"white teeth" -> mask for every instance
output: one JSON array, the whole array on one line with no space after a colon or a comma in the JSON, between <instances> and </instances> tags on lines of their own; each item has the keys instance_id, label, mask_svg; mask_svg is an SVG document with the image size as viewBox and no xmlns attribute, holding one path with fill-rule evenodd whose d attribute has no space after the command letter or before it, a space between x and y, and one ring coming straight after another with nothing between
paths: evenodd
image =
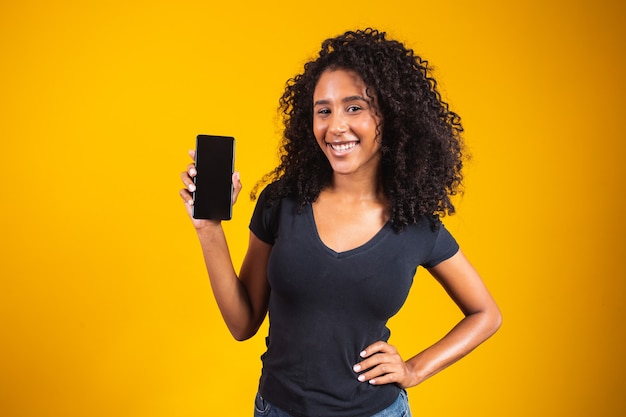
<instances>
[{"instance_id":1,"label":"white teeth","mask_svg":"<svg viewBox=\"0 0 626 417\"><path fill-rule=\"evenodd\" d=\"M334 150L340 152L344 152L349 150L353 148L357 145L357 142L349 142L347 143L329 144L332 148Z\"/></svg>"}]
</instances>

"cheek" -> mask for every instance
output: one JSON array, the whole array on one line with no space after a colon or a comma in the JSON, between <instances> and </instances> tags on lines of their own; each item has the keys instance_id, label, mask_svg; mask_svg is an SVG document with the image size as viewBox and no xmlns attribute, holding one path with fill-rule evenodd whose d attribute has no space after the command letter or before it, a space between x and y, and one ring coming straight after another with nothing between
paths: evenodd
<instances>
[{"instance_id":1,"label":"cheek","mask_svg":"<svg viewBox=\"0 0 626 417\"><path fill-rule=\"evenodd\" d=\"M314 119L313 124L313 133L317 141L320 142L324 140L326 130L323 124L324 123L316 122Z\"/></svg>"},{"instance_id":2,"label":"cheek","mask_svg":"<svg viewBox=\"0 0 626 417\"><path fill-rule=\"evenodd\" d=\"M376 125L373 121L369 120L362 120L352 125L352 129L356 132L358 132L359 136L366 138L376 137Z\"/></svg>"}]
</instances>

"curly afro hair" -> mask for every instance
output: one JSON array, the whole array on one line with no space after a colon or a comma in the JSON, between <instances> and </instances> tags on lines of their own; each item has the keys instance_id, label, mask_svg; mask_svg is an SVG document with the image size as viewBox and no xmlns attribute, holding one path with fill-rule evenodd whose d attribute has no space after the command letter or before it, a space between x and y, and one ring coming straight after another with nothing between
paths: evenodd
<instances>
[{"instance_id":1,"label":"curly afro hair","mask_svg":"<svg viewBox=\"0 0 626 417\"><path fill-rule=\"evenodd\" d=\"M302 207L315 201L322 189L330 184L333 172L331 166L317 143L313 133L313 92L322 73L327 70L341 69L356 72L366 84L368 94L377 105L376 110L382 118L382 158L379 182L389 203L389 215L393 228L398 231L426 216L431 219L454 213L455 209L450 197L458 192L461 186L464 155L461 134L463 130L459 116L448 109L448 104L442 100L428 63L398 41L387 39L386 33L369 28L364 30L349 31L339 36L325 40L316 59L305 64L304 72L287 81L286 88L280 100L280 108L285 123L279 165L259 182L250 195L254 198L260 184L270 181L276 181L269 195L270 201L287 196L295 197Z\"/></svg>"}]
</instances>

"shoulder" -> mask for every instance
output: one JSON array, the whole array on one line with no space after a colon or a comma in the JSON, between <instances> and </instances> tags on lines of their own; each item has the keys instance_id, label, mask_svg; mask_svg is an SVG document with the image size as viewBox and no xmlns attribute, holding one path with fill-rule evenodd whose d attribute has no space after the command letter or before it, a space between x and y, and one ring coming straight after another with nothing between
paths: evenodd
<instances>
[{"instance_id":1,"label":"shoulder","mask_svg":"<svg viewBox=\"0 0 626 417\"><path fill-rule=\"evenodd\" d=\"M279 180L266 185L259 195L252 217L250 224L250 228L260 239L269 244L273 244L278 235L280 223L300 213L296 199L289 196L283 196L279 187L280 183Z\"/></svg>"},{"instance_id":2,"label":"shoulder","mask_svg":"<svg viewBox=\"0 0 626 417\"><path fill-rule=\"evenodd\" d=\"M416 223L410 224L402 231L397 234L402 237L403 245L408 248L412 248L412 252L418 256L419 264L427 267L431 267L452 256L458 251L459 247L455 239L445 226L439 217L433 217L421 216Z\"/></svg>"},{"instance_id":3,"label":"shoulder","mask_svg":"<svg viewBox=\"0 0 626 417\"><path fill-rule=\"evenodd\" d=\"M423 215L418 217L414 223L410 223L405 229L405 231L411 234L417 234L423 237L428 236L436 236L443 224L441 220L438 216L427 216Z\"/></svg>"},{"instance_id":4,"label":"shoulder","mask_svg":"<svg viewBox=\"0 0 626 417\"><path fill-rule=\"evenodd\" d=\"M261 191L258 198L257 206L261 206L267 208L271 208L276 206L280 206L286 200L295 200L289 196L289 194L284 191L283 186L281 180L277 180L267 184Z\"/></svg>"},{"instance_id":5,"label":"shoulder","mask_svg":"<svg viewBox=\"0 0 626 417\"><path fill-rule=\"evenodd\" d=\"M272 199L271 197L276 193L277 185L277 181L273 182L265 185L260 192L258 198L258 202L262 202L263 204L268 203Z\"/></svg>"}]
</instances>

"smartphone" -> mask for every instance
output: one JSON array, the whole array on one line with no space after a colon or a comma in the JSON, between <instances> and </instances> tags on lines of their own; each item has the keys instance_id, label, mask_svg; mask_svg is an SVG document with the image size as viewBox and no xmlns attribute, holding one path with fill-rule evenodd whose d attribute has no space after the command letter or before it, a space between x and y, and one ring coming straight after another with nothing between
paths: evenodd
<instances>
[{"instance_id":1,"label":"smartphone","mask_svg":"<svg viewBox=\"0 0 626 417\"><path fill-rule=\"evenodd\" d=\"M232 176L234 168L235 142L234 137L199 134L196 139L195 165L197 174L194 178L196 189L193 193L193 217L197 219L230 220L232 216L232 195L233 191Z\"/></svg>"}]
</instances>

